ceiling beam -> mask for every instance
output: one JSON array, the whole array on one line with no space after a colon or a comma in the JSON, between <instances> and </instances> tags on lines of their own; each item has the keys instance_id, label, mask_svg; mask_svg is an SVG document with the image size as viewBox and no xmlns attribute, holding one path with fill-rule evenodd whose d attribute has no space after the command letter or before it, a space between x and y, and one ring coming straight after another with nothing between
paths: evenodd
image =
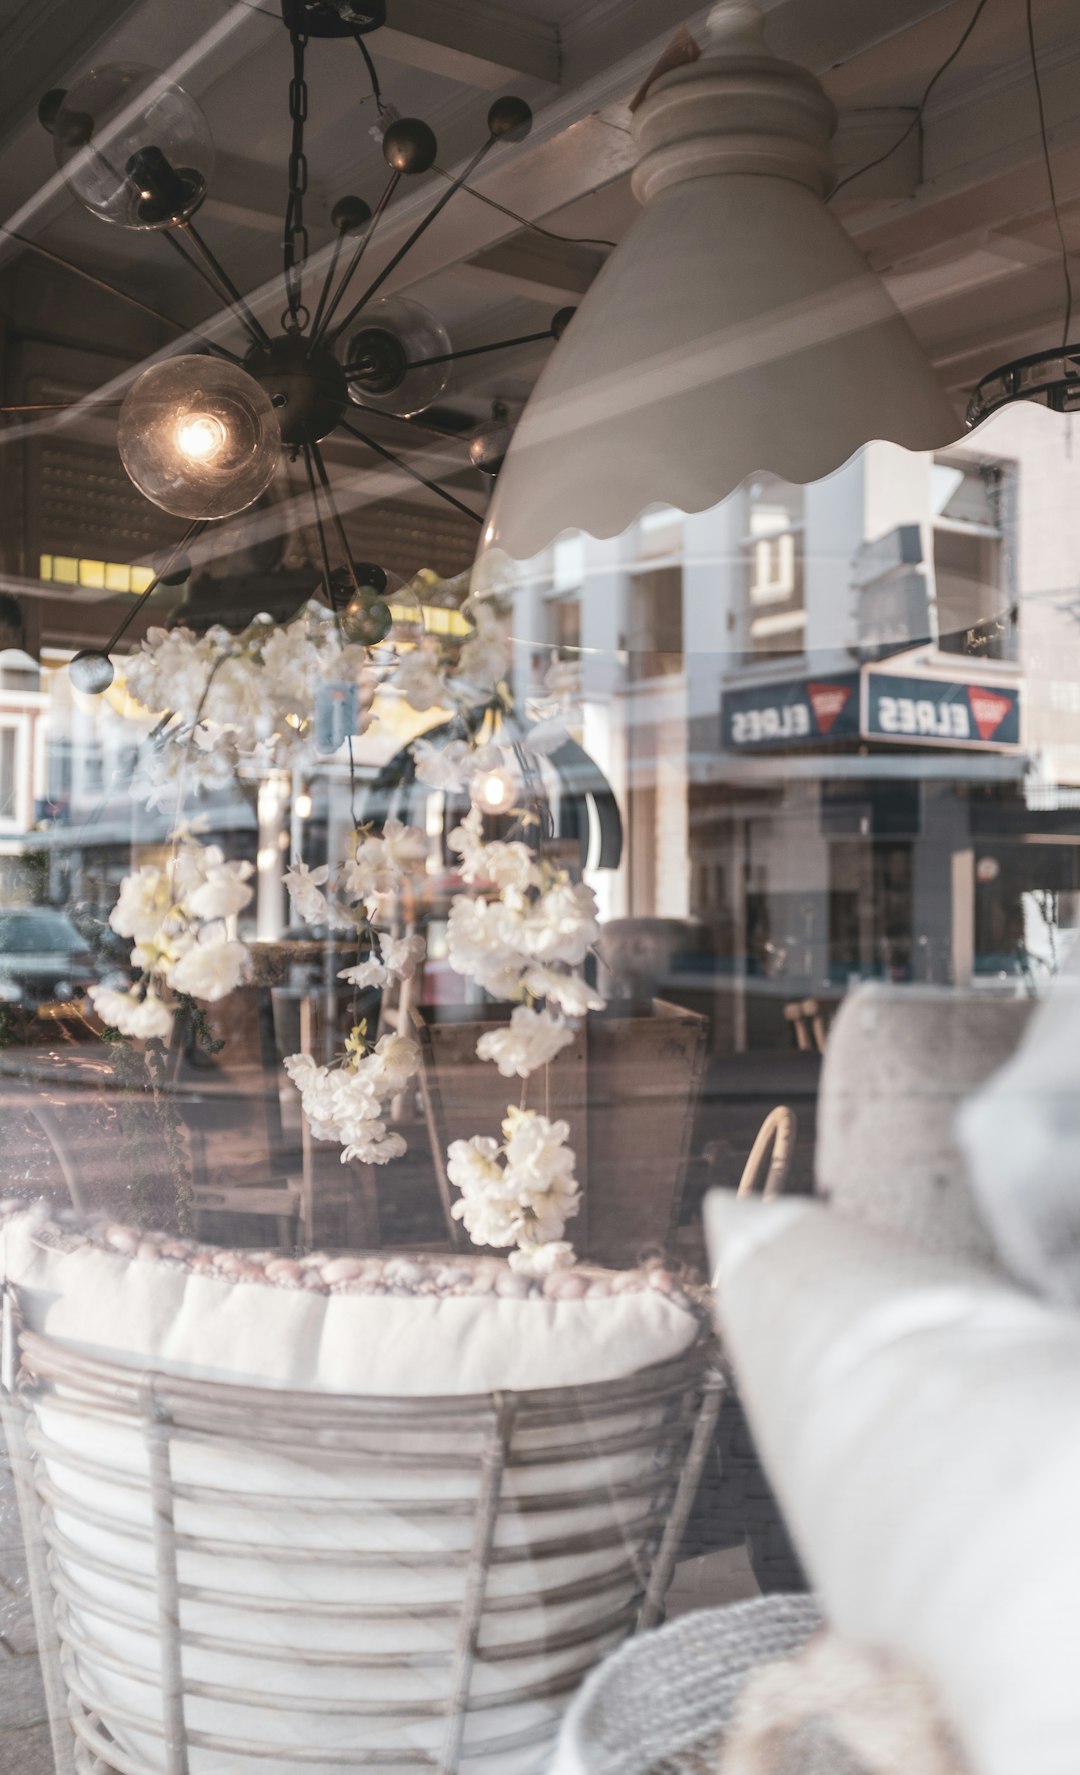
<instances>
[{"instance_id":1,"label":"ceiling beam","mask_svg":"<svg viewBox=\"0 0 1080 1775\"><path fill-rule=\"evenodd\" d=\"M380 29L374 44L379 56L482 90L497 91L522 76L558 85L561 69L561 51L557 27L539 19L511 12L489 0L394 0L387 25Z\"/></svg>"},{"instance_id":2,"label":"ceiling beam","mask_svg":"<svg viewBox=\"0 0 1080 1775\"><path fill-rule=\"evenodd\" d=\"M607 255L604 250L524 231L476 253L459 270L479 271L490 285L503 287L507 293L558 306L577 303L596 277Z\"/></svg>"}]
</instances>

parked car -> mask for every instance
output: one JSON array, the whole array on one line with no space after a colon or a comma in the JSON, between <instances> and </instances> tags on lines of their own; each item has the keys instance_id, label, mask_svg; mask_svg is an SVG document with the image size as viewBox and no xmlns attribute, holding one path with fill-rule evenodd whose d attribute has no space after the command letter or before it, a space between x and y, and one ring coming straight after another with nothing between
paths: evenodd
<instances>
[{"instance_id":1,"label":"parked car","mask_svg":"<svg viewBox=\"0 0 1080 1775\"><path fill-rule=\"evenodd\" d=\"M0 909L0 1003L33 1011L42 1005L69 1001L82 994L99 976L90 948L65 913L46 907L21 907Z\"/></svg>"}]
</instances>

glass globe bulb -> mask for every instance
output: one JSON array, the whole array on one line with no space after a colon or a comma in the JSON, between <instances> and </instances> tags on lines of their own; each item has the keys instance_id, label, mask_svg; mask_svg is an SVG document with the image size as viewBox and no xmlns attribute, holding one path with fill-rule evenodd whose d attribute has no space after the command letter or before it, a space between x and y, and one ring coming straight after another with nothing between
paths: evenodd
<instances>
[{"instance_id":1,"label":"glass globe bulb","mask_svg":"<svg viewBox=\"0 0 1080 1775\"><path fill-rule=\"evenodd\" d=\"M448 333L428 310L410 299L397 296L377 300L361 312L344 343L343 361L349 381L349 396L355 403L407 418L429 408L448 386L451 366L447 362L431 363L426 360L443 357L452 350Z\"/></svg>"},{"instance_id":2,"label":"glass globe bulb","mask_svg":"<svg viewBox=\"0 0 1080 1775\"><path fill-rule=\"evenodd\" d=\"M203 200L213 168L213 144L206 118L191 96L150 67L134 63L116 63L93 70L66 92L53 126L55 158L69 185L89 211L116 225L137 230L168 228L193 216Z\"/></svg>"},{"instance_id":3,"label":"glass globe bulb","mask_svg":"<svg viewBox=\"0 0 1080 1775\"><path fill-rule=\"evenodd\" d=\"M155 363L134 382L119 412L118 450L131 481L158 507L180 517L209 520L230 517L250 506L267 488L280 458L280 435L277 413L265 391L245 371L223 360L200 356L184 356Z\"/></svg>"}]
</instances>

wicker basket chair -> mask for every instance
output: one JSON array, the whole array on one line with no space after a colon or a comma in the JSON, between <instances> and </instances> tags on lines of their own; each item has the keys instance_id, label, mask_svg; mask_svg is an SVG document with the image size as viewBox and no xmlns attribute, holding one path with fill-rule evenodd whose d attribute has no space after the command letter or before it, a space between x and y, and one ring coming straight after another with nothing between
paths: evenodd
<instances>
[{"instance_id":1,"label":"wicker basket chair","mask_svg":"<svg viewBox=\"0 0 1080 1775\"><path fill-rule=\"evenodd\" d=\"M1 1397L26 1539L58 1775L338 1775L341 1770L431 1770L443 1775L528 1775L544 1766L564 1705L587 1672L634 1629L656 1623L713 1425L721 1389L705 1343L626 1380L541 1392L404 1400L279 1391L129 1369L23 1331L17 1385Z\"/></svg>"}]
</instances>

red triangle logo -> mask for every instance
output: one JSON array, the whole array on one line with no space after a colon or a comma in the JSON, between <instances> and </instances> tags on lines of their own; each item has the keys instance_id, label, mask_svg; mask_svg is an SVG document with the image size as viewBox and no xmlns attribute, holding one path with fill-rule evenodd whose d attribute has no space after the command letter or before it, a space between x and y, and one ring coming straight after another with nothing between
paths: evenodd
<instances>
[{"instance_id":1,"label":"red triangle logo","mask_svg":"<svg viewBox=\"0 0 1080 1775\"><path fill-rule=\"evenodd\" d=\"M820 735L827 735L845 708L852 693L852 687L820 682L808 682L807 691Z\"/></svg>"},{"instance_id":2,"label":"red triangle logo","mask_svg":"<svg viewBox=\"0 0 1080 1775\"><path fill-rule=\"evenodd\" d=\"M968 685L967 692L969 704L980 738L985 741L991 738L1013 707L1012 699L983 688Z\"/></svg>"}]
</instances>

